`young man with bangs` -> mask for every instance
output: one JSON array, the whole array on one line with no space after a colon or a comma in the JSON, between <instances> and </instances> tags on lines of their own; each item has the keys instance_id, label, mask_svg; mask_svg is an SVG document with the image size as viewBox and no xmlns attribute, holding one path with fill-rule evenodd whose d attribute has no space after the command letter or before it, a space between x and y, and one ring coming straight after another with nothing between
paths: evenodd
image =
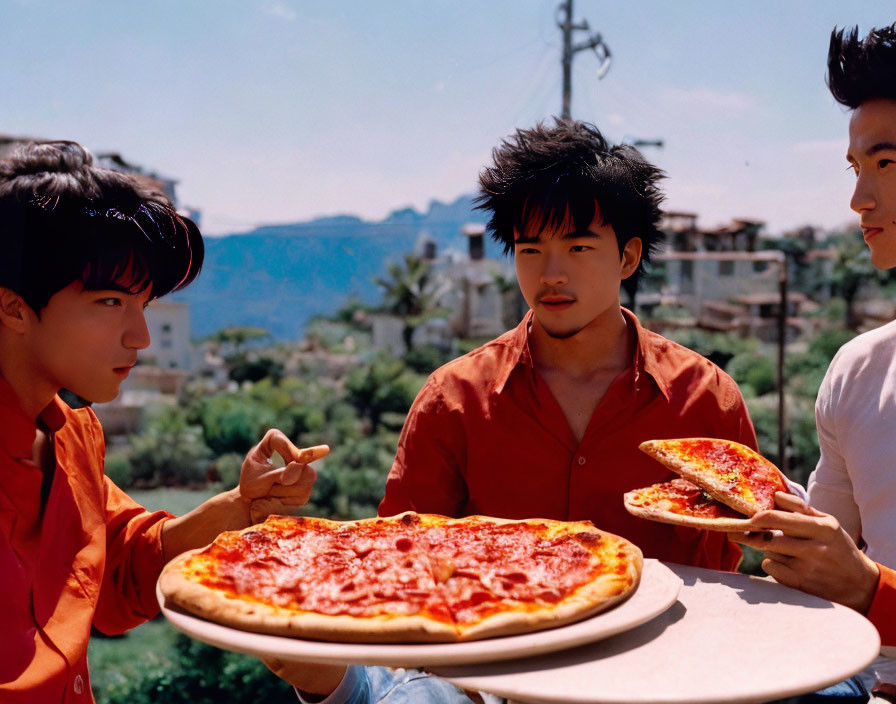
<instances>
[{"instance_id":1,"label":"young man with bangs","mask_svg":"<svg viewBox=\"0 0 896 704\"><path fill-rule=\"evenodd\" d=\"M245 458L238 488L219 494L180 519L163 511L147 512L103 475L103 431L90 408L72 410L56 394L64 388L91 402L112 401L149 339L143 308L152 300L192 282L204 260L201 234L192 222L178 215L163 195L147 191L125 175L93 167L91 155L74 142L29 143L0 165L0 532L0 701L31 703L92 701L87 666L87 646L92 625L109 635L122 632L158 614L154 585L164 564L179 553L209 543L223 530L239 529L255 522L255 499L296 504L306 502L316 475L306 463L327 453L325 446L299 451L280 431L271 431ZM276 450L290 463L275 469L268 461Z\"/></svg>"},{"instance_id":2,"label":"young man with bangs","mask_svg":"<svg viewBox=\"0 0 896 704\"><path fill-rule=\"evenodd\" d=\"M896 321L852 339L837 352L821 385L816 403L816 419L821 455L808 487L810 507L780 493L777 498L780 510L757 514L752 520L755 532L737 540L767 552L762 566L776 581L845 605L865 614L878 629L882 642L882 656L860 676L875 702L896 702L896 476L893 471L896 448L889 433L896 422ZM861 40L857 29L833 31L828 56L828 85L835 99L850 109L848 161L857 178L850 206L860 217L861 228L875 268L896 268L896 24L871 31ZM867 701L864 692L856 701Z\"/></svg>"},{"instance_id":3,"label":"young man with bangs","mask_svg":"<svg viewBox=\"0 0 896 704\"><path fill-rule=\"evenodd\" d=\"M435 371L421 390L406 419L379 513L390 516L407 510L457 517L478 514L514 519L537 517L571 521L588 519L601 529L626 537L641 548L645 557L716 569L734 570L741 550L721 534L647 521L629 515L623 505L623 493L671 478L669 470L637 449L647 439L698 436L728 438L756 449L756 435L735 381L708 360L642 327L634 314L620 307L620 285L632 289L658 243L662 173L630 146L610 146L595 127L578 121L560 120L516 133L494 150L494 165L480 173L480 207L491 214L489 228L494 238L513 254L519 284L530 311L515 329ZM330 694L326 704L382 702L435 702L469 701L441 681L404 673L398 679L377 668L321 668L279 664L273 669L306 693Z\"/></svg>"}]
</instances>

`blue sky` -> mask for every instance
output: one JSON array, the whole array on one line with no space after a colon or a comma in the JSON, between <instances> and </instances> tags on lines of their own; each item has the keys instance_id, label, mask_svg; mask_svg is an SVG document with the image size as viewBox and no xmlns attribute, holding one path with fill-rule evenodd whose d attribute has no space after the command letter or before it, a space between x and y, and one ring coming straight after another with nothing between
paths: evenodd
<instances>
[{"instance_id":1,"label":"blue sky","mask_svg":"<svg viewBox=\"0 0 896 704\"><path fill-rule=\"evenodd\" d=\"M87 0L2 0L0 7L0 133L74 139L97 152L111 151L179 180L180 200L203 211L206 233L244 231L255 225L346 213L377 220L399 207L425 208L432 198L447 201L474 190L477 174L502 136L560 112L560 34L555 22L558 0L159 0L141 3ZM848 114L833 102L824 84L825 59L831 27L858 24L862 31L896 21L896 7L891 0L757 0L733 2L575 0L575 16L602 34L614 57L605 79L597 80L598 59L588 51L577 54L574 65L573 116L596 123L612 141L663 138L664 148L644 148L645 155L668 171L666 208L696 212L707 227L739 217L762 219L773 233L805 224L834 227L853 221L848 203L852 181L844 160Z\"/></svg>"}]
</instances>

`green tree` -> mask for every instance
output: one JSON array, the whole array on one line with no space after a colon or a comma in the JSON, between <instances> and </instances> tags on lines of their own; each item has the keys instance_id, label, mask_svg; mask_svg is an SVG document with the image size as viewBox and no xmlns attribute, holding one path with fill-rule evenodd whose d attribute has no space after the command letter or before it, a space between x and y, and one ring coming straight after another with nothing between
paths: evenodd
<instances>
[{"instance_id":1,"label":"green tree","mask_svg":"<svg viewBox=\"0 0 896 704\"><path fill-rule=\"evenodd\" d=\"M360 416L370 421L370 433L376 432L383 422L384 414L389 413L406 414L421 385L419 378L409 373L402 361L384 353L379 353L368 366L359 368L351 372L346 382L346 400L356 408Z\"/></svg>"},{"instance_id":2,"label":"green tree","mask_svg":"<svg viewBox=\"0 0 896 704\"><path fill-rule=\"evenodd\" d=\"M277 426L277 415L275 410L244 393L220 394L205 398L200 402L198 413L205 441L215 454L234 453L245 453L259 441L267 429Z\"/></svg>"},{"instance_id":3,"label":"green tree","mask_svg":"<svg viewBox=\"0 0 896 704\"><path fill-rule=\"evenodd\" d=\"M845 324L848 329L854 330L858 327L859 321L855 312L855 304L863 287L872 284L883 283L888 275L877 270L871 262L870 251L864 244L860 232L850 231L833 239L837 251L831 281L834 291L845 301Z\"/></svg>"},{"instance_id":4,"label":"green tree","mask_svg":"<svg viewBox=\"0 0 896 704\"><path fill-rule=\"evenodd\" d=\"M266 329L253 326L228 326L212 334L205 339L208 341L217 343L227 350L239 350L251 342L258 342L270 340L270 334Z\"/></svg>"}]
</instances>

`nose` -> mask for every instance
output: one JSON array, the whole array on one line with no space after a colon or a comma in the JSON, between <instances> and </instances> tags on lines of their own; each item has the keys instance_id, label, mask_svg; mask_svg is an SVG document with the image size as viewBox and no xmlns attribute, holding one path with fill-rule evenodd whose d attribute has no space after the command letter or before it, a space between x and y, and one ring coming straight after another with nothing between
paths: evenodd
<instances>
[{"instance_id":1,"label":"nose","mask_svg":"<svg viewBox=\"0 0 896 704\"><path fill-rule=\"evenodd\" d=\"M136 306L131 315L124 333L122 342L126 348L139 350L147 348L150 343L150 336L144 310L142 306Z\"/></svg>"},{"instance_id":2,"label":"nose","mask_svg":"<svg viewBox=\"0 0 896 704\"><path fill-rule=\"evenodd\" d=\"M544 265L540 277L542 285L551 286L560 286L568 283L568 274L562 258L553 254L548 253L544 260Z\"/></svg>"},{"instance_id":3,"label":"nose","mask_svg":"<svg viewBox=\"0 0 896 704\"><path fill-rule=\"evenodd\" d=\"M857 178L854 192L850 201L850 206L855 212L861 213L875 209L876 201L872 180L870 176L866 176L860 173Z\"/></svg>"}]
</instances>

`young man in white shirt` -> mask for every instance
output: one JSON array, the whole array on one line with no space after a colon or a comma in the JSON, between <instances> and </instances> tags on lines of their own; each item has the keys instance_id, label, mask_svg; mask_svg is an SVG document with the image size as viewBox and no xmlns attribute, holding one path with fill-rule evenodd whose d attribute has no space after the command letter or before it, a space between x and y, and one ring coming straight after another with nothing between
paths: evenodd
<instances>
[{"instance_id":1,"label":"young man in white shirt","mask_svg":"<svg viewBox=\"0 0 896 704\"><path fill-rule=\"evenodd\" d=\"M882 655L860 678L872 692L872 701L896 702L896 561L896 446L890 433L896 424L896 321L859 336L842 347L832 362L819 391L815 413L822 457L809 481L810 508L793 498L778 494L778 510L759 514L752 519L755 532L736 540L767 552L762 567L779 582L845 605L865 614L878 628L883 643ZM875 268L896 268L896 23L859 38L857 29L833 31L828 60L828 84L835 99L852 110L847 159L856 176L856 186L849 206L860 215L862 232Z\"/></svg>"}]
</instances>

